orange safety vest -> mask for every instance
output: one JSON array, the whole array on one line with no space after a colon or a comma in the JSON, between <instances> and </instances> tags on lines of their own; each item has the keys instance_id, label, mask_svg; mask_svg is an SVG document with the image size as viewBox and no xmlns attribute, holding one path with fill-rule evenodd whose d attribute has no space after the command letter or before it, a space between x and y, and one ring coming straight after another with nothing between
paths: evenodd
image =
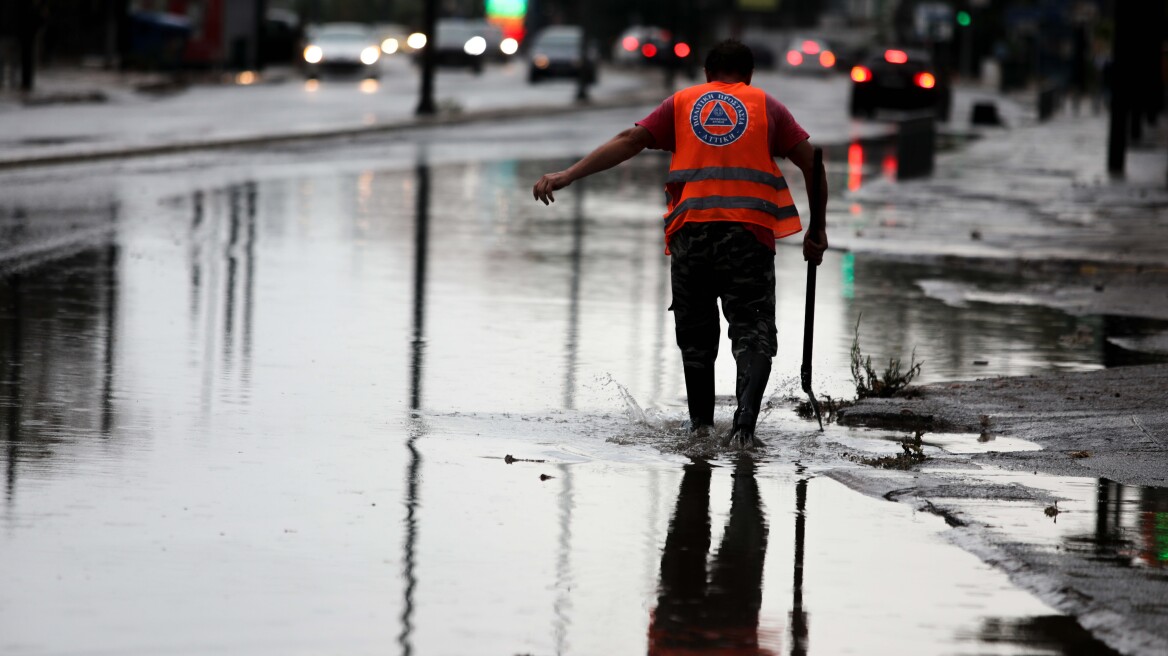
<instances>
[{"instance_id":1,"label":"orange safety vest","mask_svg":"<svg viewBox=\"0 0 1168 656\"><path fill-rule=\"evenodd\" d=\"M801 231L802 226L789 189L770 152L765 92L743 83L732 84L713 82L684 89L674 94L674 122L676 143L666 187L669 197L668 212L664 215L666 254L670 237L686 223L717 221L728 221L756 224L770 229L778 239Z\"/></svg>"}]
</instances>

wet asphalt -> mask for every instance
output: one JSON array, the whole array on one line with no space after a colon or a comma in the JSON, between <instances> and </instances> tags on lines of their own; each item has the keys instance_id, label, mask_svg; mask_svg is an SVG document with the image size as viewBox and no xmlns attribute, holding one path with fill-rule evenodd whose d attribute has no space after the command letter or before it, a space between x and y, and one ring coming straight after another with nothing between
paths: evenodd
<instances>
[{"instance_id":1,"label":"wet asphalt","mask_svg":"<svg viewBox=\"0 0 1168 656\"><path fill-rule=\"evenodd\" d=\"M796 247L778 252L780 339L761 454L695 461L677 452L684 402L668 307L668 261L661 255L659 183L668 162L652 154L569 189L551 209L530 201L530 183L648 112L643 108L506 124L421 131L389 137L5 173L0 209L5 241L0 299L4 499L0 522L0 649L7 653L610 653L739 647L791 653L1109 653L1073 621L953 543L945 517L856 493L839 472L870 472L847 453L896 453L902 432L831 427L824 437L795 415L804 269ZM942 264L832 251L818 277L816 390L838 398L853 394L846 362L854 338L878 360L917 352L925 383L1162 362L1157 350L1122 347L1163 331L1163 325L955 295L953 289L1013 292L1031 282L1013 270L958 270ZM1162 568L1158 511L1103 503L1072 508L1071 518L1150 528L1125 533L1129 567ZM1043 516L1027 530L1054 544L1074 543L1076 534ZM855 172L838 164L829 171L840 200ZM719 394L732 394L732 364L719 363ZM1027 492L1021 499L1044 509L1058 495ZM869 157L861 173L880 180L883 160ZM979 444L975 436L930 449Z\"/></svg>"}]
</instances>

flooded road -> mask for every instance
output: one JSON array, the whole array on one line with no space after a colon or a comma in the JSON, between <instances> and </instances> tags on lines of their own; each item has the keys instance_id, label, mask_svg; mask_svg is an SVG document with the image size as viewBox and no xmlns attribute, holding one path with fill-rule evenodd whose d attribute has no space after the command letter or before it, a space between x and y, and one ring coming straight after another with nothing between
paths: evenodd
<instances>
[{"instance_id":1,"label":"flooded road","mask_svg":"<svg viewBox=\"0 0 1168 656\"><path fill-rule=\"evenodd\" d=\"M1051 654L1109 652L1080 640L1080 629L979 560L943 541L944 519L856 494L820 473L849 466L791 411L801 352L804 266L795 247L779 248L779 349L769 395L778 403L759 432L769 446L754 460L726 456L706 464L660 450L684 415L684 388L668 311L668 261L661 253L659 182L668 161L653 154L566 190L549 209L530 200L531 182L645 112L600 112L522 127L466 127L321 148L317 145L3 174L0 215L5 246L0 294L0 406L5 484L0 526L0 652L15 654L324 653L658 653L736 648L742 653ZM917 354L926 381L1095 368L1162 357L1119 346L1159 327L1008 303L1012 278L832 251L819 277L815 371L820 394L853 396L847 360L858 321L862 348L876 360ZM718 393L732 395L733 363L721 358Z\"/></svg>"}]
</instances>

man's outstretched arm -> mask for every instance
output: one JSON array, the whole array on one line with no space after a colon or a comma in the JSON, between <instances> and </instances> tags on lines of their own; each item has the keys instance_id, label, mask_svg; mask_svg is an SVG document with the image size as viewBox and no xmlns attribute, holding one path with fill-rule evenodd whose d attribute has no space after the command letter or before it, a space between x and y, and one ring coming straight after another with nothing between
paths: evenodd
<instances>
[{"instance_id":1,"label":"man's outstretched arm","mask_svg":"<svg viewBox=\"0 0 1168 656\"><path fill-rule=\"evenodd\" d=\"M811 206L818 206L820 210L819 215L824 217L823 225L811 225L805 235L803 246L804 259L818 266L822 261L822 256L828 247L828 243L826 231L826 207L828 196L828 192L825 172L822 165L819 172L821 184L818 196L814 196L814 191L811 187L811 183L814 173L814 150L809 141L805 140L795 146L786 157L802 170L807 187L808 201Z\"/></svg>"},{"instance_id":2,"label":"man's outstretched arm","mask_svg":"<svg viewBox=\"0 0 1168 656\"><path fill-rule=\"evenodd\" d=\"M653 145L653 137L646 128L637 125L623 131L565 170L543 175L533 187L533 195L536 200L541 201L546 205L555 200L553 192L563 188L575 181L590 175L613 167L633 157L649 146Z\"/></svg>"}]
</instances>

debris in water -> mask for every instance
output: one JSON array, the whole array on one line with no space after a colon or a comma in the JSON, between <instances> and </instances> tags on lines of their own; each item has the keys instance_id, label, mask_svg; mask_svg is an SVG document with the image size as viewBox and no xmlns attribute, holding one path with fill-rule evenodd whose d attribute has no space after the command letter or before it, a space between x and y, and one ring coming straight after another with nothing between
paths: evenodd
<instances>
[{"instance_id":1,"label":"debris in water","mask_svg":"<svg viewBox=\"0 0 1168 656\"><path fill-rule=\"evenodd\" d=\"M503 459L506 464L511 464L515 462L545 463L547 460L535 459L530 459L516 458L509 454L506 454Z\"/></svg>"},{"instance_id":2,"label":"debris in water","mask_svg":"<svg viewBox=\"0 0 1168 656\"><path fill-rule=\"evenodd\" d=\"M989 360L974 360L971 364L978 366L985 366L989 364Z\"/></svg>"},{"instance_id":3,"label":"debris in water","mask_svg":"<svg viewBox=\"0 0 1168 656\"><path fill-rule=\"evenodd\" d=\"M923 451L921 438L926 432L917 430L913 437L906 437L901 441L902 453L893 456L871 457L862 457L854 458L860 463L880 468L889 469L907 470L927 459L927 455Z\"/></svg>"},{"instance_id":4,"label":"debris in water","mask_svg":"<svg viewBox=\"0 0 1168 656\"><path fill-rule=\"evenodd\" d=\"M1078 326L1074 332L1059 337L1058 342L1062 347L1068 348L1072 348L1092 345L1095 340L1094 332L1090 327L1084 326Z\"/></svg>"},{"instance_id":5,"label":"debris in water","mask_svg":"<svg viewBox=\"0 0 1168 656\"><path fill-rule=\"evenodd\" d=\"M1044 511L1047 517L1056 518L1061 511L1057 508L1057 499L1053 505L1047 507Z\"/></svg>"},{"instance_id":6,"label":"debris in water","mask_svg":"<svg viewBox=\"0 0 1168 656\"><path fill-rule=\"evenodd\" d=\"M1077 459L1079 459L1091 457L1092 454L1089 451L1081 450L1079 451L1073 451L1069 453L1070 457Z\"/></svg>"},{"instance_id":7,"label":"debris in water","mask_svg":"<svg viewBox=\"0 0 1168 656\"><path fill-rule=\"evenodd\" d=\"M545 474L540 474L540 479L541 481L545 481L554 478L553 476Z\"/></svg>"}]
</instances>

